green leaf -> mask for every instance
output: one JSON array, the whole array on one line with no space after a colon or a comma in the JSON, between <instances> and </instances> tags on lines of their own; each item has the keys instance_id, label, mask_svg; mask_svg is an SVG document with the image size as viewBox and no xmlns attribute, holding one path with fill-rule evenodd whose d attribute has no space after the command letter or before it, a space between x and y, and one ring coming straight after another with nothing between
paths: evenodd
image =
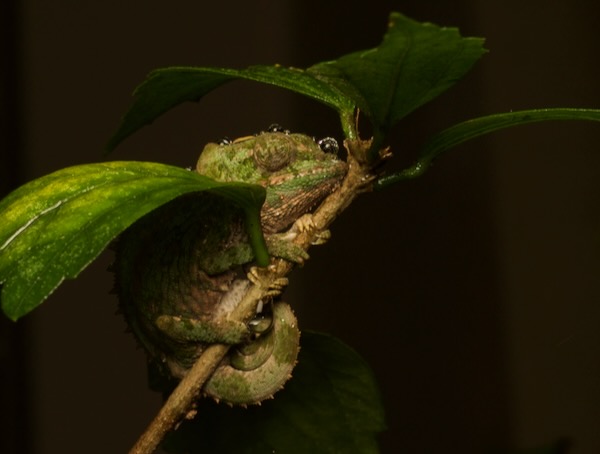
<instances>
[{"instance_id":1,"label":"green leaf","mask_svg":"<svg viewBox=\"0 0 600 454\"><path fill-rule=\"evenodd\" d=\"M258 225L259 211L264 199L264 191L261 187L237 183L220 183L188 170L156 163L132 162L109 162L70 167L35 180L19 188L0 202L0 274L2 310L14 321L36 307L66 278L74 278L120 233L140 217L161 205L185 193L209 190L217 193L243 206L249 217ZM255 242L260 242L262 237L259 229L258 238Z\"/></svg>"},{"instance_id":2,"label":"green leaf","mask_svg":"<svg viewBox=\"0 0 600 454\"><path fill-rule=\"evenodd\" d=\"M243 70L220 68L186 67L175 67L158 69L151 72L146 79L134 92L134 102L124 117L119 128L107 145L108 152L113 150L119 143L145 125L149 124L168 110L186 101L198 101L205 95L216 88L228 82L239 79L243 79L270 84L302 94L317 100L336 110L345 118L351 118L354 111L354 102L345 97L334 88L299 69L276 66L253 66Z\"/></svg>"},{"instance_id":3,"label":"green leaf","mask_svg":"<svg viewBox=\"0 0 600 454\"><path fill-rule=\"evenodd\" d=\"M317 64L305 70L278 66L253 66L241 70L221 68L191 67L176 67L153 70L134 93L134 101L117 131L106 146L109 151L115 148L120 142L170 109L186 101L199 101L204 95L226 83L240 78L273 85L299 93L322 103L336 110L340 116L342 127L347 138L354 139L356 135L353 115L356 105L370 119L378 135L382 138L398 120L447 89L465 74L484 52L481 38L461 38L456 28L441 28L431 24L413 21L398 13L391 13L389 29L380 46L366 51L352 53L333 61Z\"/></svg>"},{"instance_id":4,"label":"green leaf","mask_svg":"<svg viewBox=\"0 0 600 454\"><path fill-rule=\"evenodd\" d=\"M537 109L511 112L480 117L457 124L432 136L421 151L417 162L412 166L398 173L379 178L374 188L381 189L400 181L417 177L423 174L430 165L432 161L442 153L468 140L503 129L515 126L538 122L556 120L573 120L600 121L600 109L554 108L547 109Z\"/></svg>"},{"instance_id":5,"label":"green leaf","mask_svg":"<svg viewBox=\"0 0 600 454\"><path fill-rule=\"evenodd\" d=\"M202 401L198 408L198 416L192 421L187 421L168 437L165 446L170 452L198 452L249 453L324 454L328 453L373 454L379 452L375 436L385 428L382 403L373 375L369 367L357 353L337 339L321 334L304 331L298 364L292 378L273 400L263 402L261 406L252 406L246 409L217 405L208 400Z\"/></svg>"},{"instance_id":6,"label":"green leaf","mask_svg":"<svg viewBox=\"0 0 600 454\"><path fill-rule=\"evenodd\" d=\"M357 102L358 106L371 120L376 131L383 136L402 118L420 106L432 100L459 80L485 52L482 38L462 38L457 28L442 28L429 23L421 23L408 18L399 13L391 13L388 31L380 45L376 48L352 53L333 61L317 64L306 71L316 76L323 75L329 83Z\"/></svg>"}]
</instances>

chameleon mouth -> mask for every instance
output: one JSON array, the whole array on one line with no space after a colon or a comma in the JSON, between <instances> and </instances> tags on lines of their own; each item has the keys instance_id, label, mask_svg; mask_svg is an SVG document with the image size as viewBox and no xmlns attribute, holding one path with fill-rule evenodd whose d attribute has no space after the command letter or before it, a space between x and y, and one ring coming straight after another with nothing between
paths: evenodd
<instances>
[{"instance_id":1,"label":"chameleon mouth","mask_svg":"<svg viewBox=\"0 0 600 454\"><path fill-rule=\"evenodd\" d=\"M294 182L300 184L300 182L307 187L308 191L312 186L310 185L317 185L328 180L340 180L346 175L348 167L345 161L330 161L321 167L312 165L308 165L304 168L293 169L292 171L288 170L279 174L272 174L260 184L264 187L273 187L282 186L289 182Z\"/></svg>"},{"instance_id":2,"label":"chameleon mouth","mask_svg":"<svg viewBox=\"0 0 600 454\"><path fill-rule=\"evenodd\" d=\"M347 172L347 164L342 161L328 161L327 165L307 168L301 170L278 175L273 175L266 181L267 191L267 197L261 211L261 220L264 231L271 233L282 231L303 214L307 213L338 187Z\"/></svg>"}]
</instances>

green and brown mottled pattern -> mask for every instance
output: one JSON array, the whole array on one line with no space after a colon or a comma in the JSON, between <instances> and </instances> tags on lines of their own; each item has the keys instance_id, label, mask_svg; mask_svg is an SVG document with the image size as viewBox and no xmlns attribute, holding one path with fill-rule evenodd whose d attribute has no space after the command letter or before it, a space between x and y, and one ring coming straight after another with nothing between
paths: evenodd
<instances>
[{"instance_id":1,"label":"green and brown mottled pattern","mask_svg":"<svg viewBox=\"0 0 600 454\"><path fill-rule=\"evenodd\" d=\"M252 333L245 324L227 319L227 315L239 303L250 284L246 274L254 259L245 229L243 210L215 194L204 192L180 197L140 219L122 235L118 243L115 267L117 286L123 313L130 327L159 369L177 379L182 377L209 343L238 344L206 385L206 392L217 399L236 404L254 403L270 396L286 382L294 366L298 349L299 333L296 320L289 306L278 302L272 306L273 327L262 334ZM236 181L263 185L268 196L261 212L261 222L270 254L294 262L301 262L307 254L281 233L297 219L308 212L340 183L348 167L333 155L322 151L311 137L280 132L267 132L222 145L207 144L198 162L197 172L220 181Z\"/></svg>"}]
</instances>

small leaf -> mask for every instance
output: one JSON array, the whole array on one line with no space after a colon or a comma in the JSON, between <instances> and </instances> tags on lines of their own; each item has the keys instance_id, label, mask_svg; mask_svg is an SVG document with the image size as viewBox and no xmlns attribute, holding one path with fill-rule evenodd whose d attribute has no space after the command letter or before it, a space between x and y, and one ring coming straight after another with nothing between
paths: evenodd
<instances>
[{"instance_id":1,"label":"small leaf","mask_svg":"<svg viewBox=\"0 0 600 454\"><path fill-rule=\"evenodd\" d=\"M89 164L67 168L33 181L17 189L0 202L0 274L2 310L14 321L36 307L66 278L74 278L120 233L140 217L161 205L185 193L209 190L220 194L244 207L250 217L257 219L264 197L264 188L237 183L223 184L184 169L156 163L132 162L109 162L98 164Z\"/></svg>"},{"instance_id":2,"label":"small leaf","mask_svg":"<svg viewBox=\"0 0 600 454\"><path fill-rule=\"evenodd\" d=\"M424 173L434 159L444 152L468 140L506 128L537 122L556 120L575 120L600 121L600 109L554 108L547 109L537 109L511 112L480 117L457 124L432 136L421 151L419 158L414 165L398 173L386 176L379 179L376 184L376 189L381 189L400 181L417 177Z\"/></svg>"},{"instance_id":3,"label":"small leaf","mask_svg":"<svg viewBox=\"0 0 600 454\"><path fill-rule=\"evenodd\" d=\"M466 121L453 126L431 137L419 155L422 162L431 161L443 152L459 144L471 139L506 128L530 123L554 120L577 120L600 121L600 109L555 108L553 109L539 109L510 112L482 117Z\"/></svg>"},{"instance_id":4,"label":"small leaf","mask_svg":"<svg viewBox=\"0 0 600 454\"><path fill-rule=\"evenodd\" d=\"M227 452L260 454L273 452L290 454L323 453L374 454L379 452L375 436L385 428L381 399L371 370L358 354L340 341L329 336L304 331L298 364L291 379L282 391L276 394L274 400L247 408L231 408L203 400L198 408L198 416L192 421L187 421L167 438L166 447L169 452Z\"/></svg>"},{"instance_id":5,"label":"small leaf","mask_svg":"<svg viewBox=\"0 0 600 454\"><path fill-rule=\"evenodd\" d=\"M376 131L383 135L402 118L420 106L428 102L450 87L467 73L473 65L485 52L482 38L462 38L456 28L442 28L429 23L421 23L408 18L399 13L391 13L389 23L389 30L378 47L349 54L336 60L315 65L306 71L316 76L325 75L329 83L356 101L359 107L371 120Z\"/></svg>"},{"instance_id":6,"label":"small leaf","mask_svg":"<svg viewBox=\"0 0 600 454\"><path fill-rule=\"evenodd\" d=\"M123 140L143 126L149 124L168 110L186 101L198 101L209 92L232 80L243 79L274 85L307 96L336 110L340 116L342 127L347 138L355 139L353 114L357 105L370 120L380 138L401 118L447 89L465 74L484 52L481 38L462 38L456 28L441 28L431 24L413 21L398 13L391 13L390 27L380 46L366 51L352 53L335 60L314 65L306 70L273 66L253 66L241 70L218 68L186 67L163 68L151 72L146 79L134 92L134 102L125 116L118 130L108 143L107 150L112 150Z\"/></svg>"}]
</instances>

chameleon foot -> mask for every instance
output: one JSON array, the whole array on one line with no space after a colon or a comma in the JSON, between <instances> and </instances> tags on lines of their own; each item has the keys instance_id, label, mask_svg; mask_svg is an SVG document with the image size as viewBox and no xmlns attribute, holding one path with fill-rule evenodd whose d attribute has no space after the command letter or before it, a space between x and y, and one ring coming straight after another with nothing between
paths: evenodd
<instances>
[{"instance_id":1,"label":"chameleon foot","mask_svg":"<svg viewBox=\"0 0 600 454\"><path fill-rule=\"evenodd\" d=\"M273 297L279 296L282 292L284 288L288 285L289 281L287 278L283 277L277 278L273 280L266 276L261 268L255 267L251 267L246 277L255 285L260 287L265 290L266 296Z\"/></svg>"},{"instance_id":2,"label":"chameleon foot","mask_svg":"<svg viewBox=\"0 0 600 454\"><path fill-rule=\"evenodd\" d=\"M304 232L309 232L314 231L319 229L315 224L313 215L309 213L302 216L296 220L294 225L292 228L293 231ZM329 240L331 236L331 232L327 229L315 232L314 238L311 242L312 245L320 245L324 244Z\"/></svg>"}]
</instances>

